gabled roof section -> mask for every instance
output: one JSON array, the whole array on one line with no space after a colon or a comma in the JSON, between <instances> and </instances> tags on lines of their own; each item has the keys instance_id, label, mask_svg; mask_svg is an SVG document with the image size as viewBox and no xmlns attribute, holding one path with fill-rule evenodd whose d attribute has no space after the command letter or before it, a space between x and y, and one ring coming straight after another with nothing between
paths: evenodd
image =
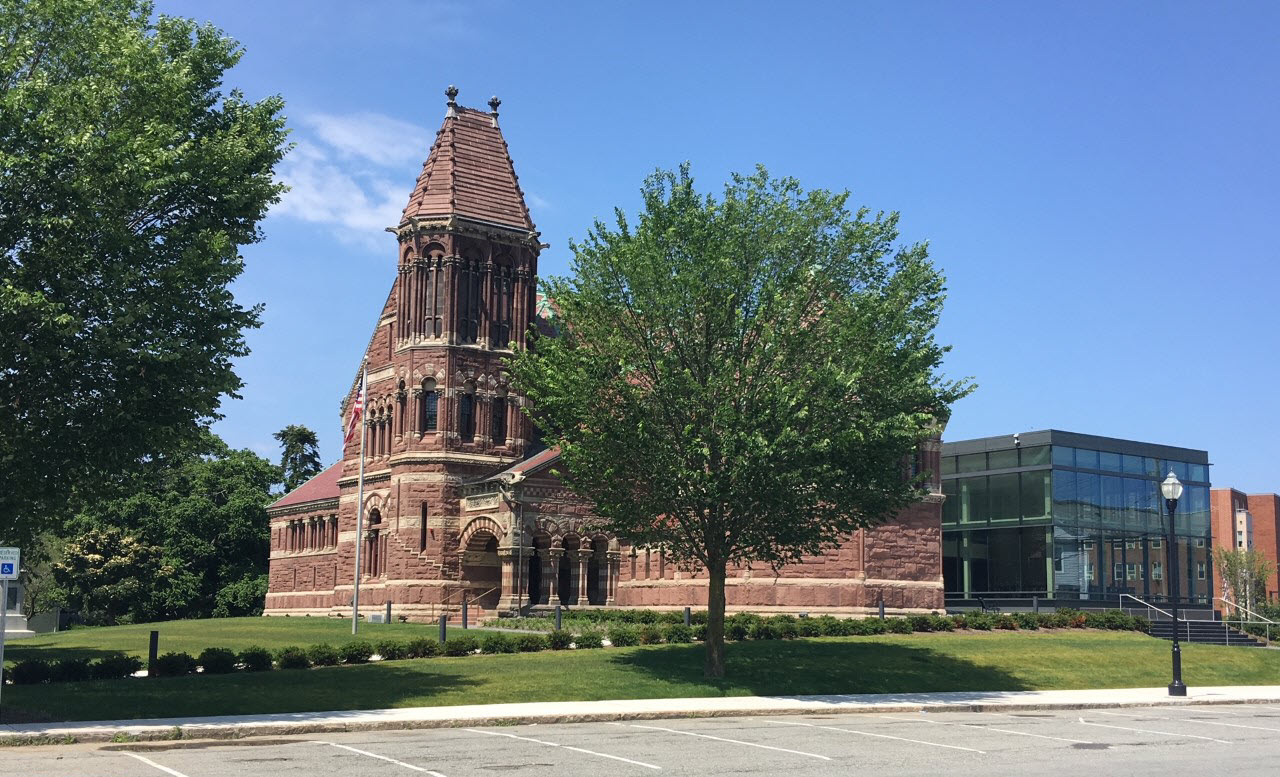
<instances>
[{"instance_id":1,"label":"gabled roof section","mask_svg":"<svg viewBox=\"0 0 1280 777\"><path fill-rule=\"evenodd\" d=\"M340 489L338 483L342 470L342 461L340 460L307 481L272 504L268 506L268 510L315 502L336 499L340 496Z\"/></svg>"},{"instance_id":2,"label":"gabled roof section","mask_svg":"<svg viewBox=\"0 0 1280 777\"><path fill-rule=\"evenodd\" d=\"M457 89L451 86L447 91L448 111L403 214L402 224L416 219L429 220L458 216L523 231L535 230L504 139L498 124L498 98L490 99L490 113L458 106L455 100Z\"/></svg>"},{"instance_id":3,"label":"gabled roof section","mask_svg":"<svg viewBox=\"0 0 1280 777\"><path fill-rule=\"evenodd\" d=\"M560 460L560 451L558 447L554 447L542 450L522 460L505 466L489 475L479 478L474 482L479 483L497 480L508 480L513 476L528 477L553 465Z\"/></svg>"}]
</instances>

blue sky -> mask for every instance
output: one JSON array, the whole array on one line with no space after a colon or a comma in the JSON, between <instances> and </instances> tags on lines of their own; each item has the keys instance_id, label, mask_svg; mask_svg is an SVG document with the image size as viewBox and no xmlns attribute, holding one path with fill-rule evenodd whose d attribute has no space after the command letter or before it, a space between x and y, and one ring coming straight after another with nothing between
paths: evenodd
<instances>
[{"instance_id":1,"label":"blue sky","mask_svg":"<svg viewBox=\"0 0 1280 777\"><path fill-rule=\"evenodd\" d=\"M282 94L297 147L279 171L294 189L264 223L265 242L244 249L248 269L235 290L244 303L265 303L264 326L248 336L253 353L237 365L246 386L215 428L232 444L278 458L271 433L292 422L317 430L326 462L339 456L339 405L394 275L395 243L382 229L397 220L444 112L444 87L457 84L462 104L481 107L492 93L502 97L502 125L534 217L546 243L539 274L564 273L570 241L618 205L633 212L644 175L689 160L702 188L716 190L729 174L761 163L810 187L851 189L854 203L900 212L903 240L927 242L951 289L939 339L954 346L945 367L951 376L973 376L980 389L955 407L948 440L1051 428L1208 449L1214 484L1252 491L1280 491L1280 421L1275 410L1280 344L1275 240L1280 172L1280 5L1273 3L866 3L646 3L220 2L161 0L159 11L211 20L248 49L227 82L254 97Z\"/></svg>"}]
</instances>

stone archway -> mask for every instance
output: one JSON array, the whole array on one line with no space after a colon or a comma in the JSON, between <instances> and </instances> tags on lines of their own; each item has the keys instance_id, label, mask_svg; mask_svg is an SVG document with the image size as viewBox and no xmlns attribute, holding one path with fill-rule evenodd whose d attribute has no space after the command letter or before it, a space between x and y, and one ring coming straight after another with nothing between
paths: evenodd
<instances>
[{"instance_id":1,"label":"stone archway","mask_svg":"<svg viewBox=\"0 0 1280 777\"><path fill-rule=\"evenodd\" d=\"M482 528L472 533L463 550L461 569L463 582L471 589L470 595L476 604L487 609L496 608L501 597L501 564L498 554L499 539L488 529Z\"/></svg>"}]
</instances>

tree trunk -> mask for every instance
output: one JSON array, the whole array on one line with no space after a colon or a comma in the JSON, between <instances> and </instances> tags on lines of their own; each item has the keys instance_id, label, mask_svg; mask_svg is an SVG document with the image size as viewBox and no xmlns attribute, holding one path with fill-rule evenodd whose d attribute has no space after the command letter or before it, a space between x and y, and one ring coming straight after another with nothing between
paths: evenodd
<instances>
[{"instance_id":1,"label":"tree trunk","mask_svg":"<svg viewBox=\"0 0 1280 777\"><path fill-rule=\"evenodd\" d=\"M708 618L705 639L706 656L705 660L704 677L714 679L723 678L725 674L725 664L724 655L725 651L724 636L726 564L722 560L709 565Z\"/></svg>"}]
</instances>

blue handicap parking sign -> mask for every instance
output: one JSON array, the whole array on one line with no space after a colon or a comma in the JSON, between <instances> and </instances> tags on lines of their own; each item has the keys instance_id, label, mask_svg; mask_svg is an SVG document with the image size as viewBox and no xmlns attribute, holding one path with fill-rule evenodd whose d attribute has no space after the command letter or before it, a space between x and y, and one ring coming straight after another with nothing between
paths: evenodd
<instances>
[{"instance_id":1,"label":"blue handicap parking sign","mask_svg":"<svg viewBox=\"0 0 1280 777\"><path fill-rule=\"evenodd\" d=\"M14 575L14 564L11 562L6 562L4 563L0 563L0 575Z\"/></svg>"}]
</instances>

